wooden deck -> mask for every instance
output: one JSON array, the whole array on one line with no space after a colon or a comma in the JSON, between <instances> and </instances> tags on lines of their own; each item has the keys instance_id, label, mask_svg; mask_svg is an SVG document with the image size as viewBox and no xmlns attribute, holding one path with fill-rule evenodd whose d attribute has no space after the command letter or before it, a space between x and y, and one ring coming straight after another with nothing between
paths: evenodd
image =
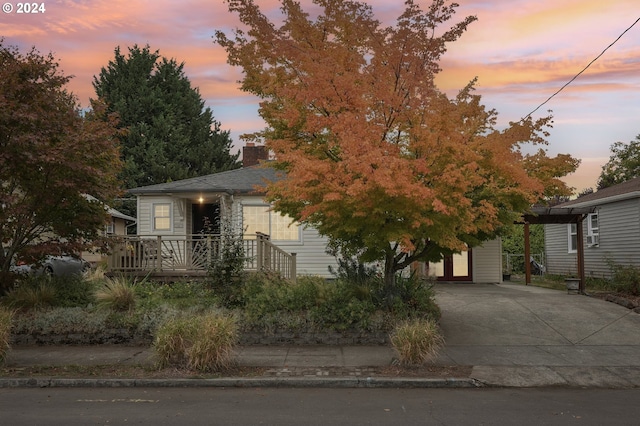
<instances>
[{"instance_id":1,"label":"wooden deck","mask_svg":"<svg viewBox=\"0 0 640 426\"><path fill-rule=\"evenodd\" d=\"M151 276L157 278L194 277L205 277L213 260L220 258L226 240L220 235L146 236L131 235L114 238L108 262L108 273L136 276ZM257 235L243 236L242 240L244 255L245 271L273 271L288 279L296 281L296 254L283 251L272 243L268 235L258 233Z\"/></svg>"}]
</instances>

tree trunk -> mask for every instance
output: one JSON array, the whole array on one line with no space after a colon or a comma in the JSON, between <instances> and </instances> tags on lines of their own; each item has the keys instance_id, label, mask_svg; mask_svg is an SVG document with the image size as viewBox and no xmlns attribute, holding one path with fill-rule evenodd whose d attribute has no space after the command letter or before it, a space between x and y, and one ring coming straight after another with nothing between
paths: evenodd
<instances>
[{"instance_id":1,"label":"tree trunk","mask_svg":"<svg viewBox=\"0 0 640 426\"><path fill-rule=\"evenodd\" d=\"M388 306L391 307L393 304L394 299L396 295L396 282L395 278L396 271L395 256L395 252L387 252L385 257L384 280L384 292L386 301Z\"/></svg>"}]
</instances>

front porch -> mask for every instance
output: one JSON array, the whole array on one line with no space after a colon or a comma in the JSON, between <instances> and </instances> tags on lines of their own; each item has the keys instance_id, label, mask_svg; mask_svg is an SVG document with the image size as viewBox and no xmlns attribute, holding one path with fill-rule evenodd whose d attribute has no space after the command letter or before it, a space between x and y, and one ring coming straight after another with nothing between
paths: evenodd
<instances>
[{"instance_id":1,"label":"front porch","mask_svg":"<svg viewBox=\"0 0 640 426\"><path fill-rule=\"evenodd\" d=\"M186 277L205 277L212 261L222 256L224 245L226 240L224 236L217 234L177 235L135 235L121 236L114 240L108 259L107 273L112 274L121 274L139 276L149 276L157 278ZM242 235L242 244L244 255L245 271L273 271L294 282L296 278L296 254L285 252L271 242L267 234L258 233L254 235Z\"/></svg>"}]
</instances>

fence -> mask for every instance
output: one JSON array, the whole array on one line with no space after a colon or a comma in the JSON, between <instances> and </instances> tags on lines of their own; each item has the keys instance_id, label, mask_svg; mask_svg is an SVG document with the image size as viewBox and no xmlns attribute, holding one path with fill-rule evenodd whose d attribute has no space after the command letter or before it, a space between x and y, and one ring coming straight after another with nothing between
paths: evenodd
<instances>
[{"instance_id":1,"label":"fence","mask_svg":"<svg viewBox=\"0 0 640 426\"><path fill-rule=\"evenodd\" d=\"M524 254L503 253L503 268L505 272L510 273L516 272L521 273L525 272ZM543 267L541 272L545 272L543 271L546 270L546 261L544 253L537 254L530 254L534 261Z\"/></svg>"}]
</instances>

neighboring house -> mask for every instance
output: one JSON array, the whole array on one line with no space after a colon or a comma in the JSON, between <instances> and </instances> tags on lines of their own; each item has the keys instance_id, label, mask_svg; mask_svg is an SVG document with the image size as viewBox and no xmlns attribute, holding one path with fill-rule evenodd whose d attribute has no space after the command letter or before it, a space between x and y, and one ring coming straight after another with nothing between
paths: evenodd
<instances>
[{"instance_id":1,"label":"neighboring house","mask_svg":"<svg viewBox=\"0 0 640 426\"><path fill-rule=\"evenodd\" d=\"M136 222L136 219L106 205L107 212L109 216L109 220L105 226L104 231L104 236L123 236L127 234L127 226L128 226ZM108 255L94 252L86 251L81 253L81 257L90 263L94 267L99 263L106 261Z\"/></svg>"},{"instance_id":2,"label":"neighboring house","mask_svg":"<svg viewBox=\"0 0 640 426\"><path fill-rule=\"evenodd\" d=\"M611 270L607 263L608 258L617 264L640 266L640 178L635 178L623 183L603 189L557 206L561 208L595 208L594 212L585 216L583 223L584 264L586 277L611 278ZM545 228L545 248L548 274L575 275L577 271L577 224L547 224Z\"/></svg>"},{"instance_id":3,"label":"neighboring house","mask_svg":"<svg viewBox=\"0 0 640 426\"><path fill-rule=\"evenodd\" d=\"M493 283L502 282L502 240L500 238L492 240L486 241L480 246L475 247L468 251L457 254L447 257L442 261L436 264L428 264L426 273L431 276L436 277L439 281L450 282Z\"/></svg>"},{"instance_id":4,"label":"neighboring house","mask_svg":"<svg viewBox=\"0 0 640 426\"><path fill-rule=\"evenodd\" d=\"M131 189L129 192L137 197L137 227L140 238L159 237L163 240L171 237L180 238L210 232L214 234L220 233L220 223L231 222L239 229L243 229L247 239L259 232L269 235L272 243L286 252L297 254L297 275L314 275L329 278L333 276L327 267L337 268L336 258L326 253L328 240L311 227L300 225L270 209L270 205L264 199L264 193L256 189L270 181L282 178L275 169L254 165L265 159L267 153L264 147L248 145L243 150L244 168L183 180ZM501 240L488 241L482 246L448 259L440 264L427 267L421 264L420 270L448 281L485 282L500 282L502 278ZM165 260L162 267L169 267L169 262Z\"/></svg>"}]
</instances>

